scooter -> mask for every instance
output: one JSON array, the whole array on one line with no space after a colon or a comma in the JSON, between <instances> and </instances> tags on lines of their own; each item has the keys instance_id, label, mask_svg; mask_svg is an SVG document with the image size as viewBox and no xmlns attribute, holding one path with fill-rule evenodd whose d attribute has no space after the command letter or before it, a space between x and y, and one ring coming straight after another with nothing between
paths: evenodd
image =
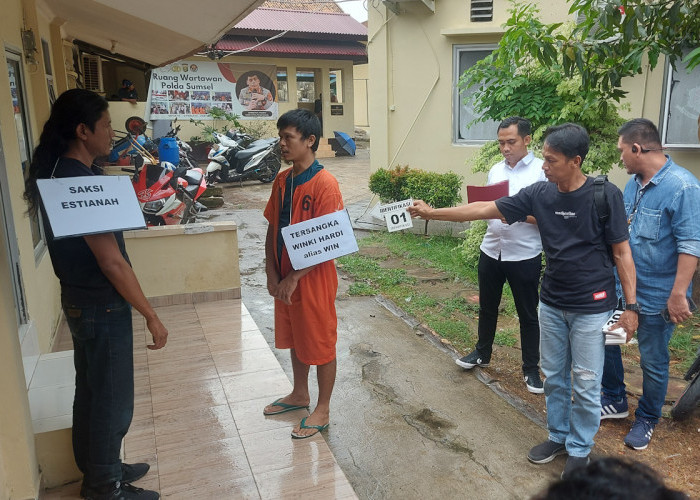
<instances>
[{"instance_id":1,"label":"scooter","mask_svg":"<svg viewBox=\"0 0 700 500\"><path fill-rule=\"evenodd\" d=\"M246 148L242 145L248 136L244 134L239 134L238 140L226 135L215 132L217 143L213 145L208 155L209 163L207 167L207 179L210 184L216 182L241 182L247 180L258 180L264 183L271 182L276 176L281 166L279 142L278 138L263 139L252 142Z\"/></svg>"}]
</instances>

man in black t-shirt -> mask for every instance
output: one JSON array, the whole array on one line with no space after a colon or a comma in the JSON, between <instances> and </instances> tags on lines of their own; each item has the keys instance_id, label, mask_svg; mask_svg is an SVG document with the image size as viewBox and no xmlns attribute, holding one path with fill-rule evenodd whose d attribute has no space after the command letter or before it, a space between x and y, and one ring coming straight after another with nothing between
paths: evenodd
<instances>
[{"instance_id":1,"label":"man in black t-shirt","mask_svg":"<svg viewBox=\"0 0 700 500\"><path fill-rule=\"evenodd\" d=\"M589 138L584 128L574 124L564 124L547 130L543 149L544 163L542 168L549 182L539 182L526 187L514 196L502 198L494 202L479 202L457 207L434 209L418 199L409 210L411 215L429 219L460 221L484 219L504 219L511 224L532 216L536 219L546 257L546 268L541 287L539 308L541 357L541 367L546 379L544 386L547 410L548 440L530 450L528 460L538 464L550 462L558 455L568 454L563 476L586 464L600 421L600 389L604 358L604 336L602 328L616 305L615 282L613 266L617 265L626 303L636 305L636 282L621 191L607 182L604 187L611 212L603 225L595 208L593 180L582 173L580 166L588 152ZM630 309L618 320L630 339L637 327L637 313ZM612 247L613 262L608 251L608 246Z\"/></svg>"},{"instance_id":2,"label":"man in black t-shirt","mask_svg":"<svg viewBox=\"0 0 700 500\"><path fill-rule=\"evenodd\" d=\"M119 89L118 94L119 97L122 101L126 101L135 104L138 99L138 93L135 89L134 83L127 79L122 80L122 87Z\"/></svg>"},{"instance_id":3,"label":"man in black t-shirt","mask_svg":"<svg viewBox=\"0 0 700 500\"><path fill-rule=\"evenodd\" d=\"M136 308L145 318L153 339L149 349L159 349L166 345L168 331L144 295L129 262L121 232L105 233L55 239L45 218L47 244L56 276L60 282L62 308L72 335L76 376L73 409L72 443L76 464L84 475L81 496L94 500L154 500L160 497L157 493L130 485L149 471L148 463L127 464L120 461L121 443L132 421L134 406L133 334L131 307ZM30 213L37 213L41 202L36 179L76 177L97 175L92 168L95 157L109 155L114 135L106 100L93 92L82 89L72 89L60 95L53 106L30 165L24 196L28 203Z\"/></svg>"}]
</instances>

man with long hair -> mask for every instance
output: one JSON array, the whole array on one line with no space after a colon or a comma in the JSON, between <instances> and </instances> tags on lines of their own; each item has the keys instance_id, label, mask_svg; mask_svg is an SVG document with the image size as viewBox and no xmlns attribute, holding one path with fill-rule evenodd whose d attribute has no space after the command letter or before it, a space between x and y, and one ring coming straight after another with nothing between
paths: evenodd
<instances>
[{"instance_id":1,"label":"man with long hair","mask_svg":"<svg viewBox=\"0 0 700 500\"><path fill-rule=\"evenodd\" d=\"M73 449L76 463L84 475L81 495L94 500L158 499L159 493L135 487L130 484L148 473L149 464L125 464L120 461L121 442L130 427L134 406L133 340L131 307L136 308L145 318L153 339L149 349L161 349L167 341L168 332L144 295L130 264L121 232L54 239L46 214L42 214L47 233L47 243L55 273L60 282L62 307L73 338L76 387L73 408ZM93 160L110 152L114 135L106 101L95 92L73 88L59 96L44 127L30 166L24 194L31 214L42 210L36 179L90 176L98 174Z\"/></svg>"}]
</instances>

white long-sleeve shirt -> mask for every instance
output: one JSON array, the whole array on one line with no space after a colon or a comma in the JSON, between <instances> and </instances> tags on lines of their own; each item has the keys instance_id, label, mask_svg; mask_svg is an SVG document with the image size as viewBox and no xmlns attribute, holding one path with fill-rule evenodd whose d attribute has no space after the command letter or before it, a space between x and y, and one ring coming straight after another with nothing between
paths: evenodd
<instances>
[{"instance_id":1,"label":"white long-sleeve shirt","mask_svg":"<svg viewBox=\"0 0 700 500\"><path fill-rule=\"evenodd\" d=\"M488 223L488 228L480 248L489 257L496 259L500 257L502 261L519 261L534 258L542 252L542 246L539 231L537 225L524 222L515 223L511 225L505 224L498 219L490 219ZM509 180L509 196L514 195L523 188L533 183L546 180L542 167L543 160L536 158L531 151L512 168L506 163L505 159L493 166L489 172L487 184L491 185L505 180Z\"/></svg>"}]
</instances>

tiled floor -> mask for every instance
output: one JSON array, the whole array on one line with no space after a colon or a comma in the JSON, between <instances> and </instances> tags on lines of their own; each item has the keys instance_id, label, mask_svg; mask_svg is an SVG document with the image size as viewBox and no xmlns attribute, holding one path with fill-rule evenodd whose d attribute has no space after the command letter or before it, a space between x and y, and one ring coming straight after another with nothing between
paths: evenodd
<instances>
[{"instance_id":1,"label":"tiled floor","mask_svg":"<svg viewBox=\"0 0 700 500\"><path fill-rule=\"evenodd\" d=\"M168 344L160 351L150 351L145 348L148 333L141 315L134 315L135 355L135 412L132 425L124 443L126 462L146 461L151 464L151 472L134 485L159 491L163 498L269 499L286 498L341 499L357 497L321 435L303 440L292 440L290 430L308 412L299 410L272 417L262 416L262 408L274 399L290 392L291 385L241 300L226 300L206 303L159 307L157 312L169 330ZM80 483L45 492L43 499L77 498Z\"/></svg>"}]
</instances>

